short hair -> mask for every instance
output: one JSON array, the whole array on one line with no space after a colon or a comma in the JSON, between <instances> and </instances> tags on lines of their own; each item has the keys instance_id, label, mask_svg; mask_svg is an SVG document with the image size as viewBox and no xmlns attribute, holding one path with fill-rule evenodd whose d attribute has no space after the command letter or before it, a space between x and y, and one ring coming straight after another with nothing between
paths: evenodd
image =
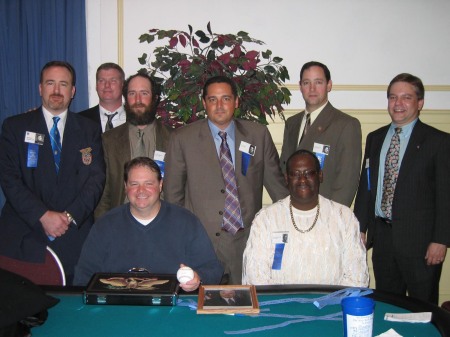
<instances>
[{"instance_id":1,"label":"short hair","mask_svg":"<svg viewBox=\"0 0 450 337\"><path fill-rule=\"evenodd\" d=\"M122 91L123 96L125 100L125 102L128 102L127 97L128 91L128 87L131 80L137 77L141 77L146 79L150 82L151 86L152 98L155 107L159 104L161 96L161 90L160 86L147 72L143 71L139 71L139 72L135 74L128 77L124 84Z\"/></svg>"},{"instance_id":2,"label":"short hair","mask_svg":"<svg viewBox=\"0 0 450 337\"><path fill-rule=\"evenodd\" d=\"M110 62L109 62L101 64L97 69L96 74L96 80L98 80L98 78L100 71L105 70L115 69L116 70L120 73L122 82L123 81L125 81L125 75L124 71L118 64Z\"/></svg>"},{"instance_id":3,"label":"short hair","mask_svg":"<svg viewBox=\"0 0 450 337\"><path fill-rule=\"evenodd\" d=\"M209 78L205 83L203 89L202 98L205 99L207 94L207 90L210 85L216 83L227 83L231 88L234 97L238 97L237 88L236 84L233 80L233 79L226 76L220 75Z\"/></svg>"},{"instance_id":4,"label":"short hair","mask_svg":"<svg viewBox=\"0 0 450 337\"><path fill-rule=\"evenodd\" d=\"M124 182L127 183L128 181L128 176L131 169L138 167L146 167L150 169L151 171L156 173L158 181L162 181L162 176L161 171L157 163L153 160L148 157L137 157L129 161L124 164Z\"/></svg>"},{"instance_id":5,"label":"short hair","mask_svg":"<svg viewBox=\"0 0 450 337\"><path fill-rule=\"evenodd\" d=\"M67 69L70 73L72 77L72 85L75 86L76 80L76 74L74 69L72 65L69 63L65 61L60 61L54 60L56 61L51 61L45 64L41 71L40 76L40 82L42 85L43 81L43 74L46 69L53 67L62 67Z\"/></svg>"},{"instance_id":6,"label":"short hair","mask_svg":"<svg viewBox=\"0 0 450 337\"><path fill-rule=\"evenodd\" d=\"M406 82L412 85L413 86L417 96L419 100L423 100L424 99L425 91L424 86L421 79L411 74L407 73L401 73L394 77L391 81L388 87L387 92L387 97L389 98L391 88L394 83L401 82Z\"/></svg>"},{"instance_id":7,"label":"short hair","mask_svg":"<svg viewBox=\"0 0 450 337\"><path fill-rule=\"evenodd\" d=\"M312 61L305 63L302 67L300 73L300 82L302 79L304 71L314 66L316 66L322 68L324 72L326 79L326 80L328 83L331 79L331 75L329 70L327 66L324 64L317 61Z\"/></svg>"},{"instance_id":8,"label":"short hair","mask_svg":"<svg viewBox=\"0 0 450 337\"><path fill-rule=\"evenodd\" d=\"M304 155L308 155L313 158L315 166L315 168L318 174L321 170L321 167L320 162L317 157L314 153L308 150L304 149L299 149L289 156L288 160L286 162L286 171L287 175L289 172L289 166L291 162L294 157Z\"/></svg>"}]
</instances>

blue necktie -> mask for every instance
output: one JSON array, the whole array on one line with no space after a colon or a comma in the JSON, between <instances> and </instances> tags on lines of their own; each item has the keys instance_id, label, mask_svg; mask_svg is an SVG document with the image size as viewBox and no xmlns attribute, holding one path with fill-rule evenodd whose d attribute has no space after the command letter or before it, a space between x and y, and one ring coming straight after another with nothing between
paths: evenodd
<instances>
[{"instance_id":1,"label":"blue necktie","mask_svg":"<svg viewBox=\"0 0 450 337\"><path fill-rule=\"evenodd\" d=\"M61 140L59 131L57 127L57 125L60 119L60 117L53 117L53 121L54 123L52 128L50 132L51 145L55 163L57 174L59 171L60 160L61 152Z\"/></svg>"}]
</instances>

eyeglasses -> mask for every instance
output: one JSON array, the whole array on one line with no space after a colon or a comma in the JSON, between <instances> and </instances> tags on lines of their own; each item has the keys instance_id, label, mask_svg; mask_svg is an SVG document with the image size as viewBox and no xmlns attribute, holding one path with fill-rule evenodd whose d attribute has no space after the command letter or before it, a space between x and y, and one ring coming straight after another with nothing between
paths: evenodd
<instances>
[{"instance_id":1,"label":"eyeglasses","mask_svg":"<svg viewBox=\"0 0 450 337\"><path fill-rule=\"evenodd\" d=\"M316 176L317 172L316 170L311 170L307 171L302 171L304 172L298 171L290 171L287 175L291 178L300 179L303 177L308 180L313 178Z\"/></svg>"}]
</instances>

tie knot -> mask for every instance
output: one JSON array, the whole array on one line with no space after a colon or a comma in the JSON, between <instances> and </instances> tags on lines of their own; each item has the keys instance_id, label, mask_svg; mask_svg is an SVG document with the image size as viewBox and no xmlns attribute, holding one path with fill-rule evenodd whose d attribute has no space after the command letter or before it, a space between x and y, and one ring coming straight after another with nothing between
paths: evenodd
<instances>
[{"instance_id":1,"label":"tie knot","mask_svg":"<svg viewBox=\"0 0 450 337\"><path fill-rule=\"evenodd\" d=\"M60 119L60 117L54 117L52 118L55 125L57 125Z\"/></svg>"},{"instance_id":2,"label":"tie knot","mask_svg":"<svg viewBox=\"0 0 450 337\"><path fill-rule=\"evenodd\" d=\"M402 128L401 127L397 127L396 129L395 127L395 132L396 134L400 134L402 132Z\"/></svg>"},{"instance_id":3,"label":"tie knot","mask_svg":"<svg viewBox=\"0 0 450 337\"><path fill-rule=\"evenodd\" d=\"M118 112L114 112L116 113L108 114L105 113L106 118L107 116L108 122L112 121L112 119L113 119L115 115L117 115Z\"/></svg>"},{"instance_id":4,"label":"tie knot","mask_svg":"<svg viewBox=\"0 0 450 337\"><path fill-rule=\"evenodd\" d=\"M227 133L223 131L219 131L219 136L220 136L222 140L226 141L227 135Z\"/></svg>"},{"instance_id":5,"label":"tie knot","mask_svg":"<svg viewBox=\"0 0 450 337\"><path fill-rule=\"evenodd\" d=\"M138 129L138 138L141 138L143 136L144 132L142 130Z\"/></svg>"}]
</instances>

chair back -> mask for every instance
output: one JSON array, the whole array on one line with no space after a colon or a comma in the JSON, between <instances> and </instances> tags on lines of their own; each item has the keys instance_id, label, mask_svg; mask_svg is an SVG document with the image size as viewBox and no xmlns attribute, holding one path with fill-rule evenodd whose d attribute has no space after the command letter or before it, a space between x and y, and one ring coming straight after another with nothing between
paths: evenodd
<instances>
[{"instance_id":1,"label":"chair back","mask_svg":"<svg viewBox=\"0 0 450 337\"><path fill-rule=\"evenodd\" d=\"M62 286L66 285L64 270L60 260L54 251L49 247L47 247L45 259L44 263L36 263L18 260L4 256L0 256L0 268L22 276L28 279L38 285L53 285Z\"/></svg>"}]
</instances>

